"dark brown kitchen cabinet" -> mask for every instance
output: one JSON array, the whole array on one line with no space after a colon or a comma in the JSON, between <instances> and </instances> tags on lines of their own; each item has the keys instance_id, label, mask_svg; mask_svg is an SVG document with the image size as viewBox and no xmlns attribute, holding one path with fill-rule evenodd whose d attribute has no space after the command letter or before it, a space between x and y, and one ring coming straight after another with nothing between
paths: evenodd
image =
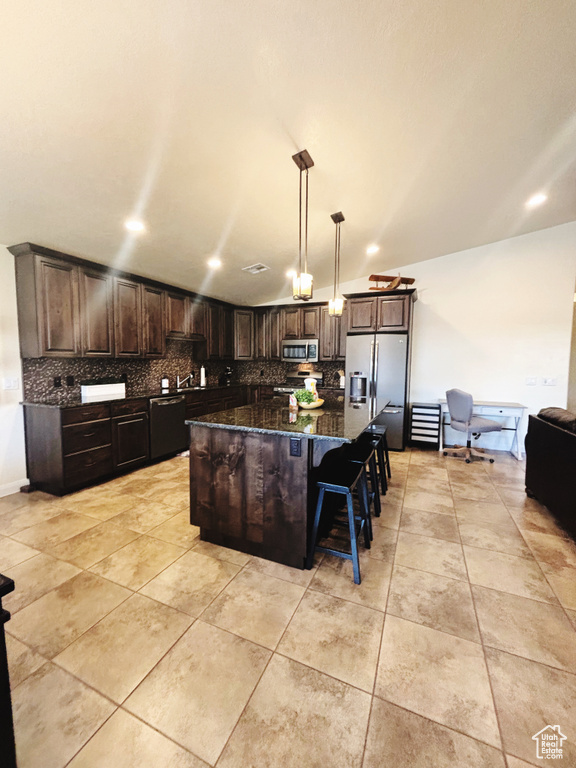
<instances>
[{"instance_id":1,"label":"dark brown kitchen cabinet","mask_svg":"<svg viewBox=\"0 0 576 768\"><path fill-rule=\"evenodd\" d=\"M269 314L267 310L263 309L255 309L253 313L254 315L254 360L265 360L269 358L269 343L268 338ZM236 334L237 332L237 323L236 325Z\"/></svg>"},{"instance_id":2,"label":"dark brown kitchen cabinet","mask_svg":"<svg viewBox=\"0 0 576 768\"><path fill-rule=\"evenodd\" d=\"M348 302L349 308L349 332L383 332L404 331L408 330L410 322L410 309L413 291L401 291L402 295L392 294L384 296L351 298Z\"/></svg>"},{"instance_id":3,"label":"dark brown kitchen cabinet","mask_svg":"<svg viewBox=\"0 0 576 768\"><path fill-rule=\"evenodd\" d=\"M112 357L114 353L114 318L113 295L113 279L111 275L101 271L80 267L79 273L81 339L82 355L86 357Z\"/></svg>"},{"instance_id":4,"label":"dark brown kitchen cabinet","mask_svg":"<svg viewBox=\"0 0 576 768\"><path fill-rule=\"evenodd\" d=\"M254 360L254 312L251 310L234 310L234 360Z\"/></svg>"},{"instance_id":5,"label":"dark brown kitchen cabinet","mask_svg":"<svg viewBox=\"0 0 576 768\"><path fill-rule=\"evenodd\" d=\"M366 298L353 298L348 301L349 319L349 332L373 332L376 330L377 318L377 304L376 299L372 297Z\"/></svg>"},{"instance_id":6,"label":"dark brown kitchen cabinet","mask_svg":"<svg viewBox=\"0 0 576 768\"><path fill-rule=\"evenodd\" d=\"M166 303L166 331L168 336L172 338L178 338L185 339L190 337L190 304L189 297L182 294L167 292Z\"/></svg>"},{"instance_id":7,"label":"dark brown kitchen cabinet","mask_svg":"<svg viewBox=\"0 0 576 768\"><path fill-rule=\"evenodd\" d=\"M345 357L347 326L347 318L348 312L346 304L345 305L342 316L330 316L328 307L320 307L319 360L326 361L343 361Z\"/></svg>"},{"instance_id":8,"label":"dark brown kitchen cabinet","mask_svg":"<svg viewBox=\"0 0 576 768\"><path fill-rule=\"evenodd\" d=\"M300 307L300 324L301 334L300 338L305 339L318 339L320 330L320 307L305 307Z\"/></svg>"},{"instance_id":9,"label":"dark brown kitchen cabinet","mask_svg":"<svg viewBox=\"0 0 576 768\"><path fill-rule=\"evenodd\" d=\"M39 357L67 357L80 355L80 325L77 266L30 250L28 243L11 249L16 256L16 281L19 331L21 354L22 358Z\"/></svg>"},{"instance_id":10,"label":"dark brown kitchen cabinet","mask_svg":"<svg viewBox=\"0 0 576 768\"><path fill-rule=\"evenodd\" d=\"M142 357L142 317L141 284L121 277L114 277L114 284L115 347L115 353L117 357Z\"/></svg>"},{"instance_id":11,"label":"dark brown kitchen cabinet","mask_svg":"<svg viewBox=\"0 0 576 768\"><path fill-rule=\"evenodd\" d=\"M163 358L165 355L166 338L165 323L165 291L145 284L142 287L143 346L144 356L148 358Z\"/></svg>"},{"instance_id":12,"label":"dark brown kitchen cabinet","mask_svg":"<svg viewBox=\"0 0 576 768\"><path fill-rule=\"evenodd\" d=\"M221 344L220 323L220 305L208 304L206 312L206 319L207 357L210 359L220 359Z\"/></svg>"},{"instance_id":13,"label":"dark brown kitchen cabinet","mask_svg":"<svg viewBox=\"0 0 576 768\"><path fill-rule=\"evenodd\" d=\"M318 305L310 307L286 307L281 309L282 325L282 339L288 340L293 339L315 339L319 338L320 328L320 314Z\"/></svg>"},{"instance_id":14,"label":"dark brown kitchen cabinet","mask_svg":"<svg viewBox=\"0 0 576 768\"><path fill-rule=\"evenodd\" d=\"M190 306L190 334L193 339L206 339L206 306L204 302L196 299L191 299Z\"/></svg>"},{"instance_id":15,"label":"dark brown kitchen cabinet","mask_svg":"<svg viewBox=\"0 0 576 768\"><path fill-rule=\"evenodd\" d=\"M281 360L281 314L279 310L273 309L268 312L267 319L268 328L266 357L272 360Z\"/></svg>"},{"instance_id":16,"label":"dark brown kitchen cabinet","mask_svg":"<svg viewBox=\"0 0 576 768\"><path fill-rule=\"evenodd\" d=\"M404 331L408 329L409 319L410 300L408 296L377 297L378 309L377 315L378 319L376 331Z\"/></svg>"},{"instance_id":17,"label":"dark brown kitchen cabinet","mask_svg":"<svg viewBox=\"0 0 576 768\"><path fill-rule=\"evenodd\" d=\"M114 469L125 469L135 467L148 461L149 454L148 400L143 398L138 400L115 402L111 404L112 417L111 422L111 429Z\"/></svg>"},{"instance_id":18,"label":"dark brown kitchen cabinet","mask_svg":"<svg viewBox=\"0 0 576 768\"><path fill-rule=\"evenodd\" d=\"M284 307L280 310L281 314L281 339L300 339L300 307Z\"/></svg>"},{"instance_id":19,"label":"dark brown kitchen cabinet","mask_svg":"<svg viewBox=\"0 0 576 768\"><path fill-rule=\"evenodd\" d=\"M220 307L220 355L221 359L233 359L235 350L234 345L234 309L227 307Z\"/></svg>"}]
</instances>

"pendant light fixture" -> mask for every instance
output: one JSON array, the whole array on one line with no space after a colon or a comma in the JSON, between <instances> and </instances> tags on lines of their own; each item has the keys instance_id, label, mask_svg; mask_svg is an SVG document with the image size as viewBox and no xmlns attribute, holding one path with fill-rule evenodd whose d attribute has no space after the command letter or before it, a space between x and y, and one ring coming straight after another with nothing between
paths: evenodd
<instances>
[{"instance_id":1,"label":"pendant light fixture","mask_svg":"<svg viewBox=\"0 0 576 768\"><path fill-rule=\"evenodd\" d=\"M312 276L308 271L308 258L307 251L308 229L308 174L309 168L313 167L314 163L306 149L292 156L292 158L300 170L299 183L299 244L298 271L293 277L293 299L307 301L311 299L313 294L313 280ZM305 193L304 206L302 193L303 181L303 174L305 174ZM304 270L302 268L302 240L304 239ZM304 238L303 237L303 207L304 209Z\"/></svg>"},{"instance_id":2,"label":"pendant light fixture","mask_svg":"<svg viewBox=\"0 0 576 768\"><path fill-rule=\"evenodd\" d=\"M340 228L341 224L345 219L341 211L330 215L336 226L335 235L335 247L334 270L334 286L333 297L329 302L329 316L341 316L343 313L344 298L340 295L339 288L340 260Z\"/></svg>"}]
</instances>

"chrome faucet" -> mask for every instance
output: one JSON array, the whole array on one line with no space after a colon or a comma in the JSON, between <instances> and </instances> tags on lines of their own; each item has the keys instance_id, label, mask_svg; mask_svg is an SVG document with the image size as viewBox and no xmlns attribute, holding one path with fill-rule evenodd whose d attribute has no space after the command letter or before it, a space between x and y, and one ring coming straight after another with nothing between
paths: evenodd
<instances>
[{"instance_id":1,"label":"chrome faucet","mask_svg":"<svg viewBox=\"0 0 576 768\"><path fill-rule=\"evenodd\" d=\"M183 387L188 381L190 382L188 386L192 386L194 377L194 373L193 372L188 375L188 376L181 380L179 376L177 374L177 389L179 389Z\"/></svg>"}]
</instances>

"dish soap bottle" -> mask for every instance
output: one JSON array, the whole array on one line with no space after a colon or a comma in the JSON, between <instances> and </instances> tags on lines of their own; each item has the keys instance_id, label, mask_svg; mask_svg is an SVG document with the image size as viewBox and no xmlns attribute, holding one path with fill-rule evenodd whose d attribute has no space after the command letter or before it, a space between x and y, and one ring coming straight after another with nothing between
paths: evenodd
<instances>
[{"instance_id":1,"label":"dish soap bottle","mask_svg":"<svg viewBox=\"0 0 576 768\"><path fill-rule=\"evenodd\" d=\"M169 380L168 376L164 375L161 380L161 388L164 389L169 389Z\"/></svg>"},{"instance_id":2,"label":"dish soap bottle","mask_svg":"<svg viewBox=\"0 0 576 768\"><path fill-rule=\"evenodd\" d=\"M206 385L206 371L204 366L202 364L200 371L200 387L205 387Z\"/></svg>"}]
</instances>

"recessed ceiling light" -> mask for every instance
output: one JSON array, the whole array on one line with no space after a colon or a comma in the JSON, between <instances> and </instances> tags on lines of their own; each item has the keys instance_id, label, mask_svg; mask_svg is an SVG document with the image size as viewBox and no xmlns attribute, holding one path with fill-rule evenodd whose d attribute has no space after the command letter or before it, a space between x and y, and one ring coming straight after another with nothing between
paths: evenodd
<instances>
[{"instance_id":1,"label":"recessed ceiling light","mask_svg":"<svg viewBox=\"0 0 576 768\"><path fill-rule=\"evenodd\" d=\"M222 266L222 262L220 258L216 256L212 256L207 262L208 267L212 269L218 269Z\"/></svg>"},{"instance_id":2,"label":"recessed ceiling light","mask_svg":"<svg viewBox=\"0 0 576 768\"><path fill-rule=\"evenodd\" d=\"M366 252L368 255L372 255L378 252L379 250L379 246L374 244L372 245L371 245L367 248Z\"/></svg>"},{"instance_id":3,"label":"recessed ceiling light","mask_svg":"<svg viewBox=\"0 0 576 768\"><path fill-rule=\"evenodd\" d=\"M128 231L136 233L142 232L145 230L145 226L143 222L139 220L134 219L130 219L125 221L125 227Z\"/></svg>"},{"instance_id":4,"label":"recessed ceiling light","mask_svg":"<svg viewBox=\"0 0 576 768\"><path fill-rule=\"evenodd\" d=\"M533 208L538 206L544 203L547 199L547 195L541 192L533 195L525 204L526 208Z\"/></svg>"}]
</instances>

